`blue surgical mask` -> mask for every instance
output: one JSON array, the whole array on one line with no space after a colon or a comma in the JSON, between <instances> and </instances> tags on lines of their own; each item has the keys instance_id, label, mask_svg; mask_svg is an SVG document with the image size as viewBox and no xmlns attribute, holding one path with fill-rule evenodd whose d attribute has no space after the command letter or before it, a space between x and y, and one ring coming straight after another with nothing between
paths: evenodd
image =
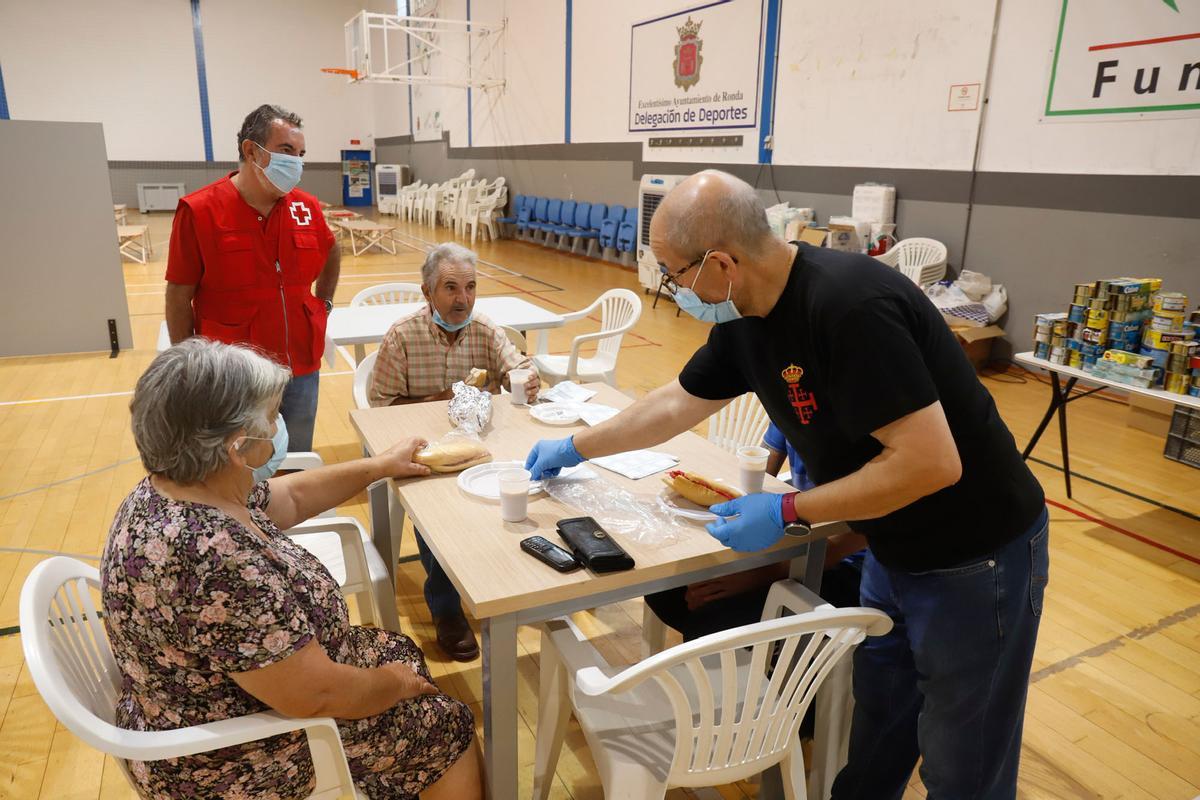
<instances>
[{"instance_id":1,"label":"blue surgical mask","mask_svg":"<svg viewBox=\"0 0 1200 800\"><path fill-rule=\"evenodd\" d=\"M449 323L443 319L437 309L433 308L433 319L434 323L447 332L456 332L464 328L471 323L473 316L473 310L463 322L453 324Z\"/></svg>"},{"instance_id":2,"label":"blue surgical mask","mask_svg":"<svg viewBox=\"0 0 1200 800\"><path fill-rule=\"evenodd\" d=\"M276 419L277 428L273 437L269 440L263 437L255 437L247 436L243 439L253 439L272 442L273 448L273 454L263 465L256 467L245 466L252 470L254 482L258 483L269 479L276 473L287 454L289 439L285 420L280 413Z\"/></svg>"},{"instance_id":3,"label":"blue surgical mask","mask_svg":"<svg viewBox=\"0 0 1200 800\"><path fill-rule=\"evenodd\" d=\"M679 308L700 321L719 324L742 318L740 313L731 299L732 287L730 282L729 292L725 301L718 303L710 303L702 300L691 287L678 287L674 294L675 302ZM693 287L704 267L703 263L697 272Z\"/></svg>"},{"instance_id":4,"label":"blue surgical mask","mask_svg":"<svg viewBox=\"0 0 1200 800\"><path fill-rule=\"evenodd\" d=\"M303 168L303 158L287 154L270 151L255 142L254 144L269 155L270 160L266 168L259 166L268 181L281 193L286 194L296 187L301 179ZM254 166L258 166L257 161Z\"/></svg>"}]
</instances>

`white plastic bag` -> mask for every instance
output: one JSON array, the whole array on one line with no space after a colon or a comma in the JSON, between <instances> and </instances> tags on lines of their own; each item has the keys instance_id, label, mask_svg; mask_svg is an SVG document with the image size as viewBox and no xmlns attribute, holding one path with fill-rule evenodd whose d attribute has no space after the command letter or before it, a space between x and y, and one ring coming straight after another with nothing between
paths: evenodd
<instances>
[{"instance_id":1,"label":"white plastic bag","mask_svg":"<svg viewBox=\"0 0 1200 800\"><path fill-rule=\"evenodd\" d=\"M984 274L963 269L955 283L955 287L959 289L972 301L980 302L991 293L993 285L991 279Z\"/></svg>"},{"instance_id":2,"label":"white plastic bag","mask_svg":"<svg viewBox=\"0 0 1200 800\"><path fill-rule=\"evenodd\" d=\"M659 505L654 497L637 495L606 480L602 476L593 473L593 477L582 479L577 475L571 477L546 479L542 481L543 490L552 497L594 519L611 534L617 534L644 545L663 546L675 543L686 530L686 526Z\"/></svg>"},{"instance_id":3,"label":"white plastic bag","mask_svg":"<svg viewBox=\"0 0 1200 800\"><path fill-rule=\"evenodd\" d=\"M1002 317L1007 309L1007 292L1004 286L1000 284L993 284L990 292L982 301L983 306L987 309L990 323L994 323Z\"/></svg>"}]
</instances>

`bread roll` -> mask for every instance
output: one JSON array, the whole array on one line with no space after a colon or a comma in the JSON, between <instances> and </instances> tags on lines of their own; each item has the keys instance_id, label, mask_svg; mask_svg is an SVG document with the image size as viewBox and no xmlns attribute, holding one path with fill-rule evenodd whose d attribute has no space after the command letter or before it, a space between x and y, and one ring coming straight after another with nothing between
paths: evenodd
<instances>
[{"instance_id":1,"label":"bread roll","mask_svg":"<svg viewBox=\"0 0 1200 800\"><path fill-rule=\"evenodd\" d=\"M473 466L492 461L492 455L481 443L472 439L462 438L434 444L414 454L414 462L428 466L434 473L449 473L458 472Z\"/></svg>"},{"instance_id":2,"label":"bread roll","mask_svg":"<svg viewBox=\"0 0 1200 800\"><path fill-rule=\"evenodd\" d=\"M663 477L663 482L686 500L706 508L716 504L728 501L744 495L741 491L733 487L710 480L694 473L678 470L673 470Z\"/></svg>"},{"instance_id":3,"label":"bread roll","mask_svg":"<svg viewBox=\"0 0 1200 800\"><path fill-rule=\"evenodd\" d=\"M485 387L488 381L488 372L486 369L472 368L464 381L467 385L481 389Z\"/></svg>"}]
</instances>

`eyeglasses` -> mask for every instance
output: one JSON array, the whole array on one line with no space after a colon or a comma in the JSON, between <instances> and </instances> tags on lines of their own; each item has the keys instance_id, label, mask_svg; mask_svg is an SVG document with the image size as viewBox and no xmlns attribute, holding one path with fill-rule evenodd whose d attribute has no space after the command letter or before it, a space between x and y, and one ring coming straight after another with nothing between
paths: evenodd
<instances>
[{"instance_id":1,"label":"eyeglasses","mask_svg":"<svg viewBox=\"0 0 1200 800\"><path fill-rule=\"evenodd\" d=\"M679 289L678 278L691 269L702 264L717 250L709 249L702 255L674 273L670 272L668 267L660 262L659 265L663 287L673 294ZM731 255L729 257L735 264L738 263L737 258Z\"/></svg>"}]
</instances>

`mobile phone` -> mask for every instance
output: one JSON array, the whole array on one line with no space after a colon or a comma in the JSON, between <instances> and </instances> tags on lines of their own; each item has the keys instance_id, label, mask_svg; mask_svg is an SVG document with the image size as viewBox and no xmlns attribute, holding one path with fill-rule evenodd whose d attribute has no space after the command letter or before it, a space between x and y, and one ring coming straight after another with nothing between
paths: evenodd
<instances>
[{"instance_id":1,"label":"mobile phone","mask_svg":"<svg viewBox=\"0 0 1200 800\"><path fill-rule=\"evenodd\" d=\"M533 536L525 539L520 542L521 549L560 572L566 572L571 571L581 566L580 562L569 552L541 536Z\"/></svg>"}]
</instances>

